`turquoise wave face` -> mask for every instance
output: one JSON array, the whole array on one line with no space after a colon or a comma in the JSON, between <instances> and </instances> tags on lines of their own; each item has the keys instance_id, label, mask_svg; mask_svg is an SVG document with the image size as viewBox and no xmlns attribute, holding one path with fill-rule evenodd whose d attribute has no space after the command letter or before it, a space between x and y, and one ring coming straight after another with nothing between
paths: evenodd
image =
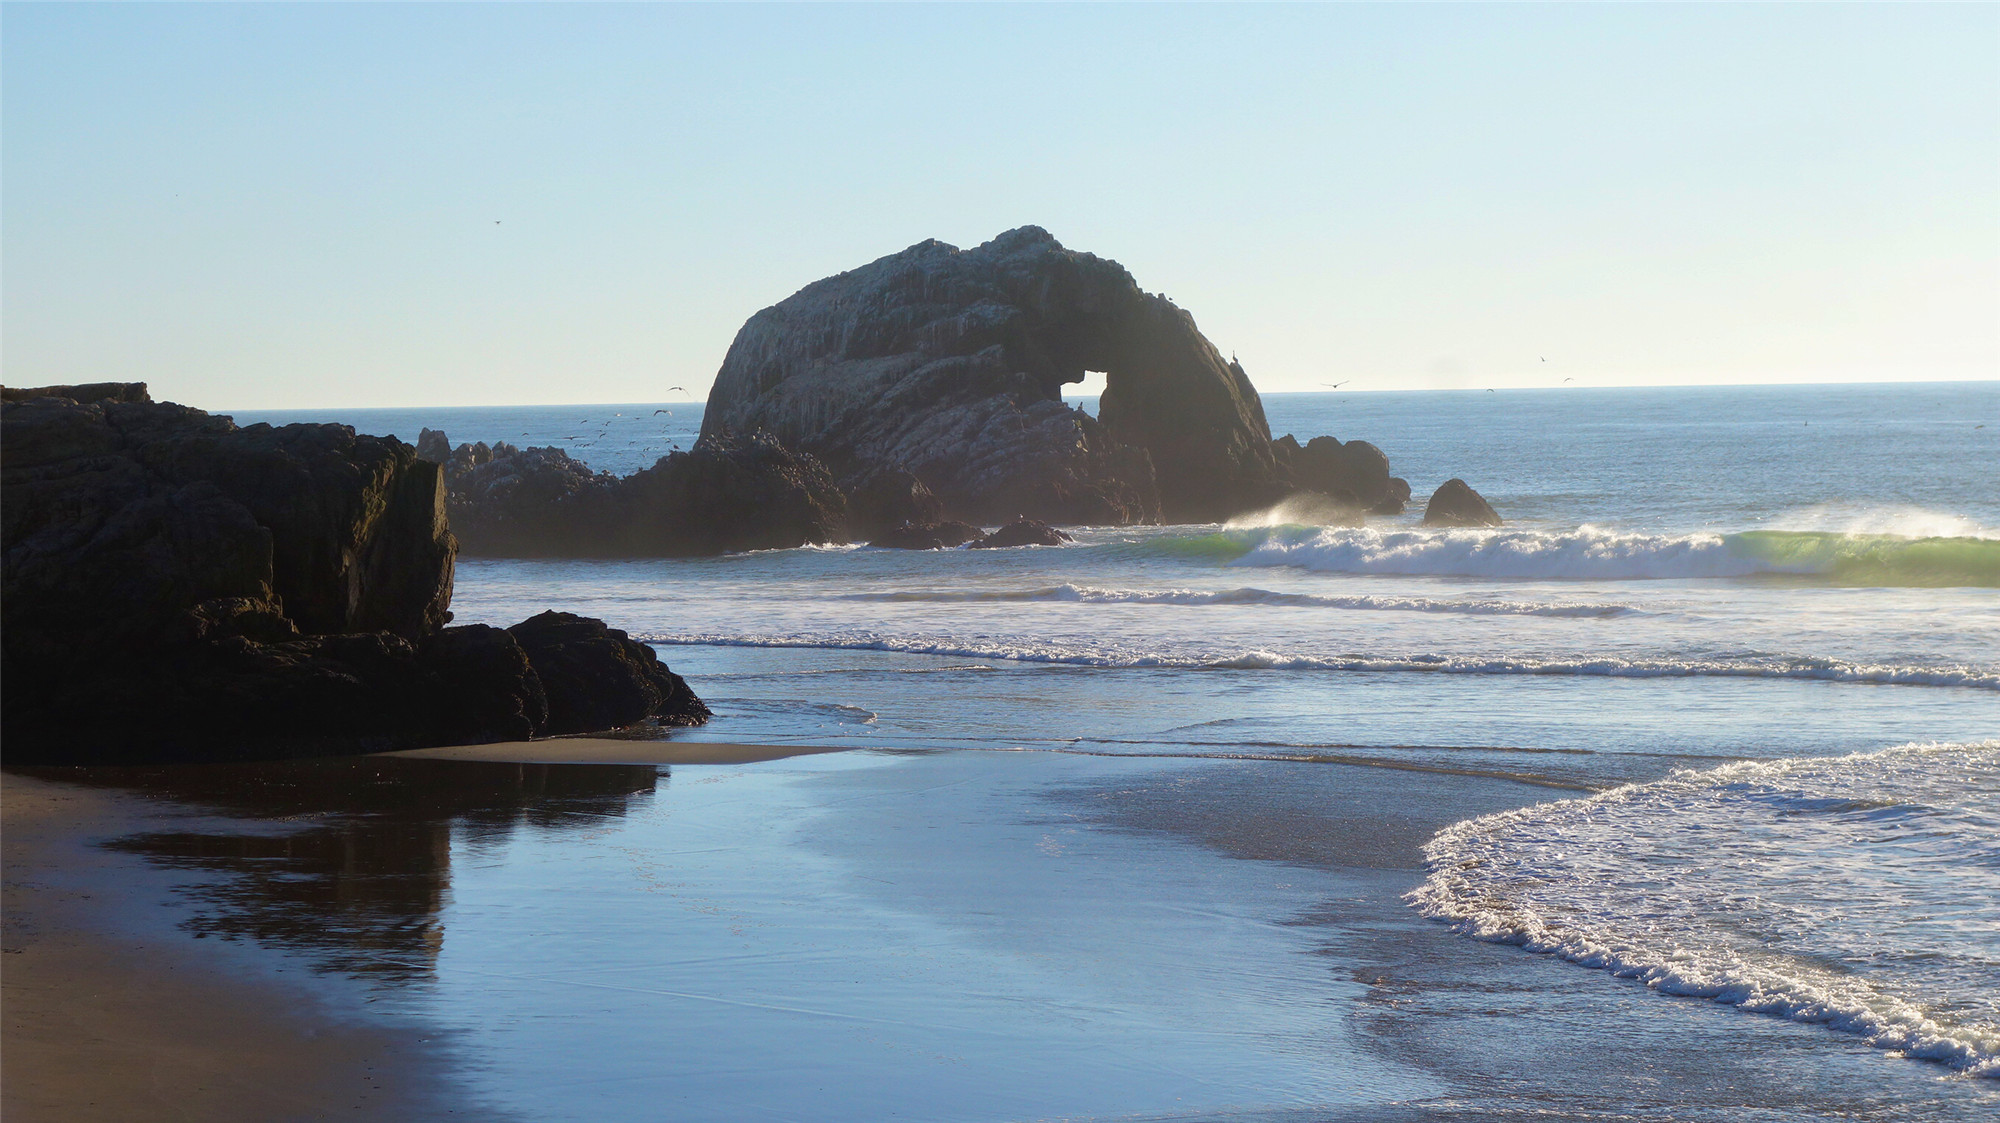
<instances>
[{"instance_id":1,"label":"turquoise wave face","mask_svg":"<svg viewBox=\"0 0 2000 1123\"><path fill-rule=\"evenodd\" d=\"M2000 587L2000 540L1970 537L1937 537L1917 538L1810 531L1751 531L1723 536L1730 553L1779 573L1818 575L1839 584L1930 587Z\"/></svg>"},{"instance_id":2,"label":"turquoise wave face","mask_svg":"<svg viewBox=\"0 0 2000 1123\"><path fill-rule=\"evenodd\" d=\"M1159 556L1183 558L1193 561L1229 562L1246 555L1269 536L1269 530L1226 530L1190 536L1162 536L1124 548L1142 556ZM1299 527L1294 529L1305 531L1313 528Z\"/></svg>"}]
</instances>

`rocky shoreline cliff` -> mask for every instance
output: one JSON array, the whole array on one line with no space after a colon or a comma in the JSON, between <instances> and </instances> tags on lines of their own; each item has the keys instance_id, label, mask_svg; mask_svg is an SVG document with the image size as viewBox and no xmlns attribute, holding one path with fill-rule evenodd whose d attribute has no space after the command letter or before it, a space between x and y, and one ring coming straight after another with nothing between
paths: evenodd
<instances>
[{"instance_id":1,"label":"rocky shoreline cliff","mask_svg":"<svg viewBox=\"0 0 2000 1123\"><path fill-rule=\"evenodd\" d=\"M592 731L644 721L684 724L706 720L708 710L651 650L598 621L549 612L511 628L447 627L457 541L448 527L443 471L406 444L337 425L247 426L185 406L152 401L141 383L5 390L0 396L0 579L0 667L5 757L11 764L268 757L371 751Z\"/></svg>"}]
</instances>

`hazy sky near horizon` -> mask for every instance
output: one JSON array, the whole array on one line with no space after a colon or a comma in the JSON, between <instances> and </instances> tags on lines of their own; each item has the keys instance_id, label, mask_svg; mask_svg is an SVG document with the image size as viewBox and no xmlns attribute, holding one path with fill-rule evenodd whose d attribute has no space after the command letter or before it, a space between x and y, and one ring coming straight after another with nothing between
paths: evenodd
<instances>
[{"instance_id":1,"label":"hazy sky near horizon","mask_svg":"<svg viewBox=\"0 0 2000 1123\"><path fill-rule=\"evenodd\" d=\"M145 379L158 396L218 409L699 399L743 320L812 281L933 237L966 247L1028 222L1129 268L1144 288L1171 295L1264 391L1350 389L1997 378L2000 367L2000 6L1149 6L7 5L0 12L0 359L8 384Z\"/></svg>"}]
</instances>

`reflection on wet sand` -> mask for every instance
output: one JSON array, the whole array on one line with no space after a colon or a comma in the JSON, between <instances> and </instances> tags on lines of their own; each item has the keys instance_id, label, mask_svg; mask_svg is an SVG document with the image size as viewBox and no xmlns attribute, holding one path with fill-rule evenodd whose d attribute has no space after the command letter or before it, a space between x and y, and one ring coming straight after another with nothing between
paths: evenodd
<instances>
[{"instance_id":1,"label":"reflection on wet sand","mask_svg":"<svg viewBox=\"0 0 2000 1123\"><path fill-rule=\"evenodd\" d=\"M449 885L452 842L478 847L503 843L519 831L561 831L623 818L635 801L650 798L666 769L640 765L520 764L369 757L258 763L132 768L36 769L30 773L51 780L114 789L165 801L195 812L184 829L149 832L111 840L106 847L143 857L159 867L191 874L176 890L195 910L183 926L197 938L249 939L305 955L317 969L388 981L429 975L444 937L440 914Z\"/></svg>"}]
</instances>

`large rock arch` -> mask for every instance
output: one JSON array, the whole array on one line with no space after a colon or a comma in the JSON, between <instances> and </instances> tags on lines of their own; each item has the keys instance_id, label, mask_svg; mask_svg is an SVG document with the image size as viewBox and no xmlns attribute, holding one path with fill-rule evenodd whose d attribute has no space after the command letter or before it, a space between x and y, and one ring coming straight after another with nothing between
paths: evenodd
<instances>
[{"instance_id":1,"label":"large rock arch","mask_svg":"<svg viewBox=\"0 0 2000 1123\"><path fill-rule=\"evenodd\" d=\"M910 472L937 493L953 516L988 521L1022 513L1067 522L1201 521L1273 503L1281 494L1261 399L1238 364L1224 361L1184 310L1142 289L1118 263L1066 249L1044 230L1028 225L966 251L932 240L814 284L751 317L735 337L709 397L703 435L761 429L820 458L851 488L887 472ZM1086 371L1106 371L1109 383L1095 420L1061 403L1062 386L1082 380Z\"/></svg>"}]
</instances>

